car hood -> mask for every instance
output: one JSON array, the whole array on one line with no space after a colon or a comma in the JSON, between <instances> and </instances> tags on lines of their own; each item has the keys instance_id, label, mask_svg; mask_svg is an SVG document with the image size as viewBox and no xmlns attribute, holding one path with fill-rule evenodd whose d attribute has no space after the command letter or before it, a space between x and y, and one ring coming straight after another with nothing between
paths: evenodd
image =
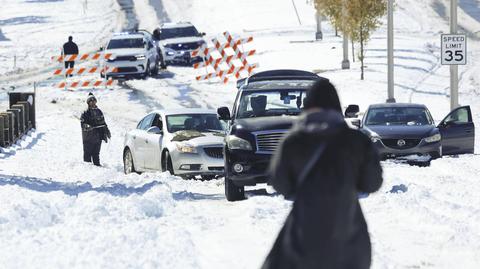
<instances>
[{"instance_id":1,"label":"car hood","mask_svg":"<svg viewBox=\"0 0 480 269\"><path fill-rule=\"evenodd\" d=\"M121 49L109 49L104 52L106 53L110 53L113 55L117 56L122 55L122 56L127 55L134 55L145 54L145 49L141 48L125 48Z\"/></svg>"},{"instance_id":2,"label":"car hood","mask_svg":"<svg viewBox=\"0 0 480 269\"><path fill-rule=\"evenodd\" d=\"M164 46L170 44L187 43L189 43L203 41L203 38L199 37L181 37L179 38L174 38L162 40L160 41Z\"/></svg>"},{"instance_id":3,"label":"car hood","mask_svg":"<svg viewBox=\"0 0 480 269\"><path fill-rule=\"evenodd\" d=\"M365 127L366 130L372 132L372 131L379 135L382 138L394 138L398 139L403 138L421 138L429 136L436 127L433 125L409 126L401 125L403 126L369 126Z\"/></svg>"},{"instance_id":4,"label":"car hood","mask_svg":"<svg viewBox=\"0 0 480 269\"><path fill-rule=\"evenodd\" d=\"M299 118L296 116L275 116L273 117L263 117L243 119L237 119L235 122L235 128L239 130L240 129L251 132L271 130L283 130L290 129L294 122Z\"/></svg>"},{"instance_id":5,"label":"car hood","mask_svg":"<svg viewBox=\"0 0 480 269\"><path fill-rule=\"evenodd\" d=\"M180 131L173 134L171 141L174 142L187 142L195 146L219 145L222 145L224 140L224 134L220 133L206 132L201 133L196 131Z\"/></svg>"}]
</instances>

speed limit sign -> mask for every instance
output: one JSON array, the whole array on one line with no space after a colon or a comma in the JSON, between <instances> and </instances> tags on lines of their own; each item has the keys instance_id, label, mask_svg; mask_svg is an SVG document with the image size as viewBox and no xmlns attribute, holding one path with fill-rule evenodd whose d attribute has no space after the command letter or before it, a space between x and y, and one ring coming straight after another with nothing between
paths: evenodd
<instances>
[{"instance_id":1,"label":"speed limit sign","mask_svg":"<svg viewBox=\"0 0 480 269\"><path fill-rule=\"evenodd\" d=\"M467 48L466 47L466 35L460 34L443 34L441 37L441 61L442 65L465 65L466 63Z\"/></svg>"}]
</instances>

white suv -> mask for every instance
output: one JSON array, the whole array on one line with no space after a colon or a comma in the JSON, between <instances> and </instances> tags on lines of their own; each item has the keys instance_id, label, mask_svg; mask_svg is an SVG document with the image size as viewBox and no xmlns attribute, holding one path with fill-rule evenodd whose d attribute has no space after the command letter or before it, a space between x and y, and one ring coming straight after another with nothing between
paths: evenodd
<instances>
[{"instance_id":1,"label":"white suv","mask_svg":"<svg viewBox=\"0 0 480 269\"><path fill-rule=\"evenodd\" d=\"M105 54L111 54L110 58L104 61L107 68L106 73L107 77L129 77L136 76L144 78L149 75L153 75L158 73L160 57L151 35L146 32L135 32L133 33L122 33L114 34L112 38L109 41L104 51ZM115 69L115 72L111 72Z\"/></svg>"}]
</instances>

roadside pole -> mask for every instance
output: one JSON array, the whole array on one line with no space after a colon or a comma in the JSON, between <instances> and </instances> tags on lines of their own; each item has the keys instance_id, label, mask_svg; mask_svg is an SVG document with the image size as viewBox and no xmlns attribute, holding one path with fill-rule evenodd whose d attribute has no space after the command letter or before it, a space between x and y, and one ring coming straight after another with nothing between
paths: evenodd
<instances>
[{"instance_id":1,"label":"roadside pole","mask_svg":"<svg viewBox=\"0 0 480 269\"><path fill-rule=\"evenodd\" d=\"M387 103L395 103L396 101L394 97L394 49L393 16L393 0L388 0L388 34L387 43L388 50L387 54L388 58L388 96Z\"/></svg>"},{"instance_id":2,"label":"roadside pole","mask_svg":"<svg viewBox=\"0 0 480 269\"><path fill-rule=\"evenodd\" d=\"M323 36L321 24L322 16L318 10L317 10L315 15L316 15L317 28L316 35L316 40L322 40L323 38Z\"/></svg>"},{"instance_id":3,"label":"roadside pole","mask_svg":"<svg viewBox=\"0 0 480 269\"><path fill-rule=\"evenodd\" d=\"M450 101L451 111L459 106L458 95L458 65L451 65L450 68ZM450 33L453 34L457 34L457 0L451 0L451 4L450 29Z\"/></svg>"},{"instance_id":4,"label":"roadside pole","mask_svg":"<svg viewBox=\"0 0 480 269\"><path fill-rule=\"evenodd\" d=\"M343 54L342 69L350 69L350 64L348 56L348 49L349 51L348 44L348 37L344 30L343 33ZM347 1L345 0L343 0L343 4L342 11L343 22L344 24L347 16L346 11L347 13L346 6Z\"/></svg>"}]
</instances>

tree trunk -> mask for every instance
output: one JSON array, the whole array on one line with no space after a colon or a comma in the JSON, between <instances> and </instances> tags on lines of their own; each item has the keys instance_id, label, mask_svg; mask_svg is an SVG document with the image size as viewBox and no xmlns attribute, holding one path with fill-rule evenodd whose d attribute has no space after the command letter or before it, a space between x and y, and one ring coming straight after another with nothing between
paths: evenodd
<instances>
[{"instance_id":1,"label":"tree trunk","mask_svg":"<svg viewBox=\"0 0 480 269\"><path fill-rule=\"evenodd\" d=\"M338 37L339 36L338 33L338 29L335 25L335 36Z\"/></svg>"},{"instance_id":2,"label":"tree trunk","mask_svg":"<svg viewBox=\"0 0 480 269\"><path fill-rule=\"evenodd\" d=\"M361 80L364 80L364 41L363 32L361 28L360 33L360 51L361 69Z\"/></svg>"},{"instance_id":3,"label":"tree trunk","mask_svg":"<svg viewBox=\"0 0 480 269\"><path fill-rule=\"evenodd\" d=\"M354 45L354 41L352 38L351 42L352 54L352 59L354 63L355 61L355 56Z\"/></svg>"}]
</instances>

